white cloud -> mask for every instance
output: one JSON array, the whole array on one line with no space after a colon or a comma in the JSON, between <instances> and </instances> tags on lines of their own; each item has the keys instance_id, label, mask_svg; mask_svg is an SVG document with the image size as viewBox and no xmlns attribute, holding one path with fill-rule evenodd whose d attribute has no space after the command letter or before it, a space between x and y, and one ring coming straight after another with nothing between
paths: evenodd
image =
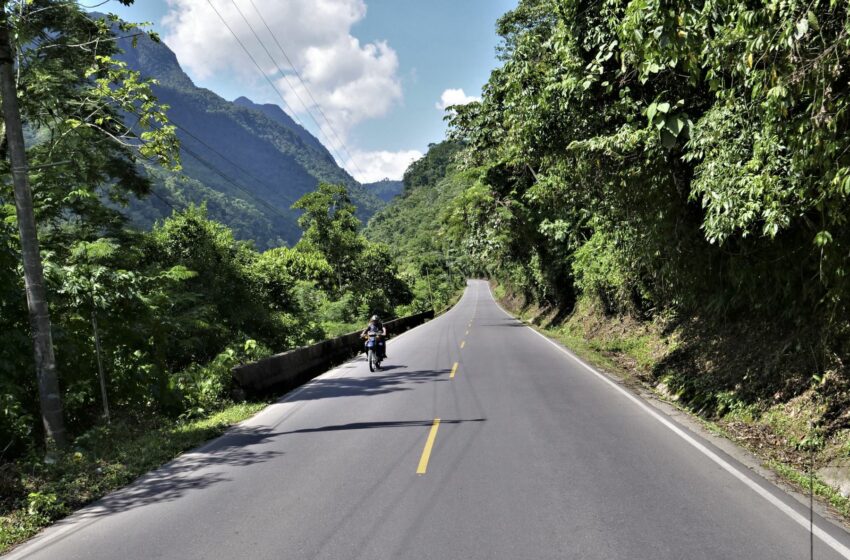
<instances>
[{"instance_id":1,"label":"white cloud","mask_svg":"<svg viewBox=\"0 0 850 560\"><path fill-rule=\"evenodd\" d=\"M325 143L340 151L339 141L345 142L352 127L361 121L385 115L402 97L401 79L398 75L398 57L386 42L362 43L350 33L352 26L366 16L365 0L252 0L309 88L309 94L295 76L249 0L237 0L238 6L289 79L280 74L230 0L212 0L215 7L283 94L287 103L305 124L313 122L306 114L305 103L321 125ZM196 77L203 79L229 72L239 79L266 84L253 63L205 0L168 0L169 10L163 21L165 41L185 67ZM331 123L334 132L329 130L317 108L316 102Z\"/></svg>"},{"instance_id":2,"label":"white cloud","mask_svg":"<svg viewBox=\"0 0 850 560\"><path fill-rule=\"evenodd\" d=\"M423 154L417 150L405 150L396 152L384 151L356 152L352 155L354 160L346 165L346 169L361 183L371 183L387 178L395 180L401 179L408 166L414 161L421 158Z\"/></svg>"},{"instance_id":3,"label":"white cloud","mask_svg":"<svg viewBox=\"0 0 850 560\"><path fill-rule=\"evenodd\" d=\"M436 108L442 111L453 105L463 105L475 102L481 101L480 97L466 95L463 89L445 89L441 95L441 98L439 102L435 104Z\"/></svg>"}]
</instances>

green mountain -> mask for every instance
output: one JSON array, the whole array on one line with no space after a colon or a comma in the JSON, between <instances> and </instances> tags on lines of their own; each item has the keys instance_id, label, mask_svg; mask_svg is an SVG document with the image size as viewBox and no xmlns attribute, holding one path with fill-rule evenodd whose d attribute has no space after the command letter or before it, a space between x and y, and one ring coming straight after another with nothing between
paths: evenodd
<instances>
[{"instance_id":1,"label":"green mountain","mask_svg":"<svg viewBox=\"0 0 850 560\"><path fill-rule=\"evenodd\" d=\"M196 86L181 68L174 53L165 45L140 35L135 49L127 38L118 42L125 53L120 58L144 76L158 80L155 92L160 101L170 106L168 113L181 141L183 169L179 174L152 167L147 170L155 185L151 197L131 201L127 212L132 222L140 227L148 227L157 220L192 203L206 203L209 217L230 226L240 239L254 240L259 248L296 243L301 233L297 225L298 213L289 207L305 193L314 191L320 181L346 185L358 209L358 217L364 222L385 203L340 168L322 143L275 105L259 105L242 96L232 103L210 91Z\"/></svg>"},{"instance_id":2,"label":"green mountain","mask_svg":"<svg viewBox=\"0 0 850 560\"><path fill-rule=\"evenodd\" d=\"M448 249L441 240L440 232L443 227L443 214L449 206L469 185L469 179L464 174L452 173L451 161L454 155L461 148L457 143L447 141L432 145L424 157L412 163L405 173L401 194L373 216L365 231L365 235L372 240L387 243L406 262L420 261L428 255L435 257L442 255Z\"/></svg>"},{"instance_id":3,"label":"green mountain","mask_svg":"<svg viewBox=\"0 0 850 560\"><path fill-rule=\"evenodd\" d=\"M363 184L364 189L370 192L385 202L389 202L404 191L404 182L400 180L392 180L387 178L376 182Z\"/></svg>"},{"instance_id":4,"label":"green mountain","mask_svg":"<svg viewBox=\"0 0 850 560\"><path fill-rule=\"evenodd\" d=\"M454 142L446 141L438 144L432 144L424 157L411 164L405 173L401 194L393 198L386 206L372 217L363 234L371 240L385 243L391 248L403 276L408 280L420 309L434 308L441 309L448 305L464 284L465 274L468 269L463 249L453 243L446 228L448 212L452 212L457 199L476 182L475 172L458 171L451 162L461 146Z\"/></svg>"}]
</instances>

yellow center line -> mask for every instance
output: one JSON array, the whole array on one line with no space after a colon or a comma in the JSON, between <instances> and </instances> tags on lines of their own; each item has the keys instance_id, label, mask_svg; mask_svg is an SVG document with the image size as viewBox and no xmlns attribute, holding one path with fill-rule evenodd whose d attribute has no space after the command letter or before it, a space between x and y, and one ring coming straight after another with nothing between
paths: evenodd
<instances>
[{"instance_id":1,"label":"yellow center line","mask_svg":"<svg viewBox=\"0 0 850 560\"><path fill-rule=\"evenodd\" d=\"M460 348L463 349L465 345L465 340L460 343Z\"/></svg>"},{"instance_id":2,"label":"yellow center line","mask_svg":"<svg viewBox=\"0 0 850 560\"><path fill-rule=\"evenodd\" d=\"M450 378L454 378L455 377L458 366L458 364L456 361L451 369Z\"/></svg>"},{"instance_id":3,"label":"yellow center line","mask_svg":"<svg viewBox=\"0 0 850 560\"><path fill-rule=\"evenodd\" d=\"M429 460L440 422L440 418L435 418L424 447L416 473L421 475L426 473Z\"/></svg>"}]
</instances>

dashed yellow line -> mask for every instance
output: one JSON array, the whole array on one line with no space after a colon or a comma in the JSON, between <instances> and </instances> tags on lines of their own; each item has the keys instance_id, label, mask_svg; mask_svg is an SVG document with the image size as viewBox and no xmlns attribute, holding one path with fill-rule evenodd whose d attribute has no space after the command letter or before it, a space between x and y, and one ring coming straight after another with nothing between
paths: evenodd
<instances>
[{"instance_id":1,"label":"dashed yellow line","mask_svg":"<svg viewBox=\"0 0 850 560\"><path fill-rule=\"evenodd\" d=\"M460 348L463 349L465 345L465 340L460 343Z\"/></svg>"},{"instance_id":2,"label":"dashed yellow line","mask_svg":"<svg viewBox=\"0 0 850 560\"><path fill-rule=\"evenodd\" d=\"M465 333L465 335L468 335L469 334L469 330L467 329Z\"/></svg>"},{"instance_id":3,"label":"dashed yellow line","mask_svg":"<svg viewBox=\"0 0 850 560\"><path fill-rule=\"evenodd\" d=\"M456 361L451 369L450 378L454 378L456 374L458 366L458 364Z\"/></svg>"},{"instance_id":4,"label":"dashed yellow line","mask_svg":"<svg viewBox=\"0 0 850 560\"><path fill-rule=\"evenodd\" d=\"M428 464L440 422L440 418L435 418L424 447L416 473L421 475L426 473Z\"/></svg>"}]
</instances>

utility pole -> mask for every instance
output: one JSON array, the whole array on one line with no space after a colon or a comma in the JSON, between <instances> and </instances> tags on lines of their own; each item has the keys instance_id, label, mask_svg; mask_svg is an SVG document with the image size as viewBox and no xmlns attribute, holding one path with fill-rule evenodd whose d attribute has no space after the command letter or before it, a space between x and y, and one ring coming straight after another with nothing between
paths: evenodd
<instances>
[{"instance_id":1,"label":"utility pole","mask_svg":"<svg viewBox=\"0 0 850 560\"><path fill-rule=\"evenodd\" d=\"M434 304L433 296L431 288L430 277L429 270L427 266L425 268L426 274L426 278L429 295L429 299L432 307L432 310L436 312L436 310Z\"/></svg>"},{"instance_id":2,"label":"utility pole","mask_svg":"<svg viewBox=\"0 0 850 560\"><path fill-rule=\"evenodd\" d=\"M91 317L96 350L96 354L99 378L104 416L108 424L111 423L105 375L102 360L102 352L96 316L96 311L93 309Z\"/></svg>"},{"instance_id":3,"label":"utility pole","mask_svg":"<svg viewBox=\"0 0 850 560\"><path fill-rule=\"evenodd\" d=\"M64 448L67 443L51 330L51 326L32 200L32 195L28 180L28 169L15 76L15 63L11 41L6 0L0 0L0 94L7 139L24 271L26 294L34 349L35 365L38 382L40 403L48 456L49 458L54 447Z\"/></svg>"}]
</instances>

